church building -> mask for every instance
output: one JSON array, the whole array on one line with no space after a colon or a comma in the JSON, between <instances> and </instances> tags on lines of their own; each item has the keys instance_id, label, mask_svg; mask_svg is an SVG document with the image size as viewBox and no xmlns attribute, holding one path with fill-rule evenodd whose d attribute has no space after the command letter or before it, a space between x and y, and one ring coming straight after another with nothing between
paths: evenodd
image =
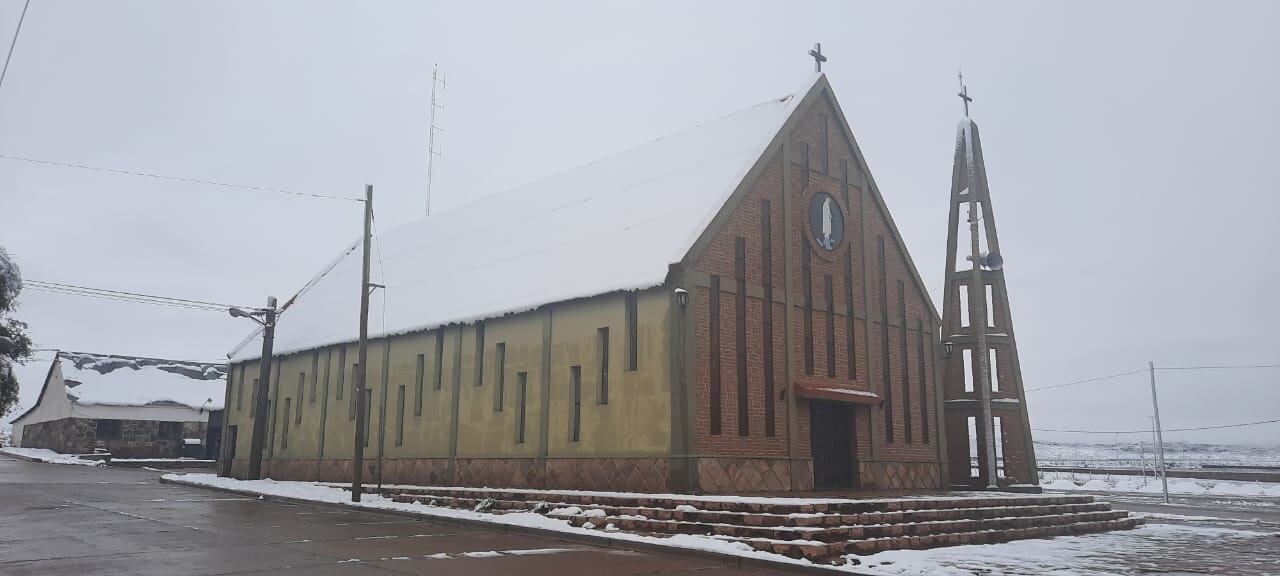
<instances>
[{"instance_id":1,"label":"church building","mask_svg":"<svg viewBox=\"0 0 1280 576\"><path fill-rule=\"evenodd\" d=\"M262 476L284 480L350 481L353 474L356 370L366 370L369 392L364 481L400 484L712 493L841 489L944 489L971 468L964 448L948 463L942 323L825 75L815 73L800 90L565 172L375 235L371 304L367 368L356 365L361 275L361 249L353 245L294 298L279 316L270 384ZM256 343L232 353L226 398L225 475L246 476L259 371Z\"/></svg>"}]
</instances>

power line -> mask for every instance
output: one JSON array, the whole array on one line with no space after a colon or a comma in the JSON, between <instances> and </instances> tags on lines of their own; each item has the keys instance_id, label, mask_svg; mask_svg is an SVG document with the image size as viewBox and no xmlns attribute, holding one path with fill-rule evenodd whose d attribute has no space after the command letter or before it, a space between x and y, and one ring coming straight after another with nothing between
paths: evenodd
<instances>
[{"instance_id":1,"label":"power line","mask_svg":"<svg viewBox=\"0 0 1280 576\"><path fill-rule=\"evenodd\" d=\"M358 202L363 202L363 199L327 195L248 185L227 183L205 180L118 169L97 167L77 164L36 159L6 155L0 155L0 158L18 161L112 173L191 183L228 187L233 188L284 194L307 197Z\"/></svg>"},{"instance_id":2,"label":"power line","mask_svg":"<svg viewBox=\"0 0 1280 576\"><path fill-rule=\"evenodd\" d=\"M1192 366L1170 367L1156 367L1156 370L1199 370L1222 369L1252 369L1275 368L1280 368L1280 364L1251 364L1249 365L1230 365L1208 366Z\"/></svg>"},{"instance_id":3,"label":"power line","mask_svg":"<svg viewBox=\"0 0 1280 576\"><path fill-rule=\"evenodd\" d=\"M35 280L27 280L23 283L28 287L35 290L53 293L115 300L201 310L223 312L235 306L228 304L204 301L160 296L138 293Z\"/></svg>"},{"instance_id":4,"label":"power line","mask_svg":"<svg viewBox=\"0 0 1280 576\"><path fill-rule=\"evenodd\" d=\"M1037 388L1027 389L1026 392L1054 389L1092 382L1100 381L1139 373L1146 372L1146 368L1132 371L1105 376L1070 382Z\"/></svg>"},{"instance_id":5,"label":"power line","mask_svg":"<svg viewBox=\"0 0 1280 576\"><path fill-rule=\"evenodd\" d=\"M1275 423L1280 422L1280 419L1267 420L1254 422L1210 426L1171 429L1163 430L1167 432L1181 432L1220 429L1243 427ZM1070 433L1097 434L1148 434L1152 433L1152 429L1140 430L1112 431L1080 430L1044 429L1033 428L1032 431L1047 432Z\"/></svg>"},{"instance_id":6,"label":"power line","mask_svg":"<svg viewBox=\"0 0 1280 576\"><path fill-rule=\"evenodd\" d=\"M30 0L26 0L18 21L11 43L9 50L6 57L3 69L0 69L0 87L2 87L4 79L7 74L7 70L17 42L30 2Z\"/></svg>"}]
</instances>

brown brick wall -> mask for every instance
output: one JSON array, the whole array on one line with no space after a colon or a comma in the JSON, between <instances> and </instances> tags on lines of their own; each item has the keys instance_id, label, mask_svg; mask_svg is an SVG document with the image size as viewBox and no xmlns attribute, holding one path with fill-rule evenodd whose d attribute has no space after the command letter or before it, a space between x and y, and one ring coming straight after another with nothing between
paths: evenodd
<instances>
[{"instance_id":1,"label":"brown brick wall","mask_svg":"<svg viewBox=\"0 0 1280 576\"><path fill-rule=\"evenodd\" d=\"M934 403L929 405L929 441L924 443L922 402L934 402L933 359L926 348L924 398L921 392L917 326L922 320L928 332L932 319L924 292L920 291L882 213L871 199L851 148L838 129L834 108L823 99L806 113L790 136L790 158L773 157L693 264L696 271L720 277L721 435L711 435L710 405L711 370L709 288L700 285L695 294L697 415L695 422L695 451L706 456L786 456L786 364L783 303L773 305L777 436L770 438L763 435L763 375L761 329L762 302L758 290L764 279L761 245L761 199L770 200L774 299L780 300L786 287L783 252L788 250L792 265L791 368L798 377L810 382L882 391L880 300L876 237L885 238L890 324L890 374L893 387L895 442L883 444L880 459L936 463L939 415ZM811 257L813 374L806 374L803 252L809 245L806 225L809 199L816 190L829 192L845 213L845 238L840 249L825 253L815 250ZM738 436L737 407L735 237L745 237L748 288L747 327L750 435ZM882 407L857 408L854 421L858 459L869 460L871 456L870 410L882 411ZM798 444L801 458L810 456L807 400L797 401ZM901 333L903 320L898 309L897 280L906 286L907 374L902 374ZM855 315L866 317L854 319L854 379L849 378L847 299L851 290ZM912 443L906 443L903 386L911 386ZM828 376L828 316L833 314L835 372ZM790 162L790 198L781 198L782 161ZM789 238L783 219L783 203L789 203L793 219ZM825 277L830 275L833 309L828 311ZM848 163L848 197L845 201L842 159ZM810 150L807 188L803 153L807 142ZM829 144L821 143L824 121L829 127ZM846 287L846 261L852 265L852 283ZM932 335L927 335L926 347L932 347Z\"/></svg>"}]
</instances>

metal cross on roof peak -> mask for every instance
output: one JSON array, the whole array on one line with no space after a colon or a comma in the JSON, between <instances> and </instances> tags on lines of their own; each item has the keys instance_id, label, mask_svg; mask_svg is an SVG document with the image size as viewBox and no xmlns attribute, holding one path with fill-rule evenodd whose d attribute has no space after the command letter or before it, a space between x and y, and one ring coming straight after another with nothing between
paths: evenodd
<instances>
[{"instance_id":1,"label":"metal cross on roof peak","mask_svg":"<svg viewBox=\"0 0 1280 576\"><path fill-rule=\"evenodd\" d=\"M964 110L966 119L969 115L969 103L974 100L967 93L967 87L964 82L962 72L959 72L958 75L960 87L960 90L957 94L962 100L964 104Z\"/></svg>"},{"instance_id":2,"label":"metal cross on roof peak","mask_svg":"<svg viewBox=\"0 0 1280 576\"><path fill-rule=\"evenodd\" d=\"M820 73L822 63L827 61L827 57L821 53L821 43L815 43L813 49L808 52L809 55L815 59L815 73Z\"/></svg>"}]
</instances>

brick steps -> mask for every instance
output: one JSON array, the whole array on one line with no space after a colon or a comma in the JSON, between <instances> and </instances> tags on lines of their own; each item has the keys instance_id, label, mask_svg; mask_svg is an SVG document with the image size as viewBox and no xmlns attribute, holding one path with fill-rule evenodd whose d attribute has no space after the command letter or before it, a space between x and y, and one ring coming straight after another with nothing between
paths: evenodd
<instances>
[{"instance_id":1,"label":"brick steps","mask_svg":"<svg viewBox=\"0 0 1280 576\"><path fill-rule=\"evenodd\" d=\"M724 537L719 539L743 542L758 550L780 554L795 558L805 558L817 561L829 560L850 554L864 555L890 550L938 548L944 546L999 543L1025 539L1044 538L1131 529L1143 524L1143 520L1138 518L1124 518L1115 520L1076 523L1039 527L971 532L961 532L915 536L901 536L831 543Z\"/></svg>"},{"instance_id":2,"label":"brick steps","mask_svg":"<svg viewBox=\"0 0 1280 576\"><path fill-rule=\"evenodd\" d=\"M805 501L783 498L771 502L757 499L704 500L643 495L416 487L384 488L383 494L399 502L412 502L501 514L520 512L550 513L560 508L558 516L575 526L661 536L692 534L745 543L757 549L817 561L834 560L848 554L867 554L885 550L927 548L952 545L988 543L1133 528L1142 522L1123 511L1112 510L1110 503L1094 501L1093 496L1065 495L893 498L839 501Z\"/></svg>"},{"instance_id":3,"label":"brick steps","mask_svg":"<svg viewBox=\"0 0 1280 576\"><path fill-rule=\"evenodd\" d=\"M870 539L1030 528L1067 524L1101 522L1123 519L1128 515L1123 511L1101 511L1095 512L971 520L934 521L919 523L859 525L824 528L802 527L759 527L699 522L644 519L610 516L599 517L573 516L568 518L571 524L579 527L589 522L598 529L612 523L618 529L631 532L646 532L670 534L691 534L790 541L806 540L830 543Z\"/></svg>"}]
</instances>

